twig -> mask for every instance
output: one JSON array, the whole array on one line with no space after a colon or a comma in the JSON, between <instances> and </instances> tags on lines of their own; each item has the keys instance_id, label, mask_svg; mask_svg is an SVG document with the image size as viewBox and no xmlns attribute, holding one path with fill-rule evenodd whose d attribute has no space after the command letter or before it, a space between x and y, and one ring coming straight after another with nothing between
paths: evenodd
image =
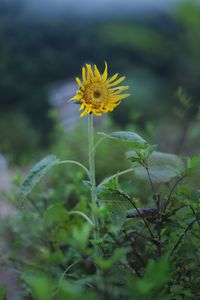
<instances>
[{"instance_id":1,"label":"twig","mask_svg":"<svg viewBox=\"0 0 200 300\"><path fill-rule=\"evenodd\" d=\"M122 247L122 244L121 243L115 236L112 232L108 232L108 233L112 238L114 241L118 246L118 247Z\"/></svg>"},{"instance_id":2,"label":"twig","mask_svg":"<svg viewBox=\"0 0 200 300\"><path fill-rule=\"evenodd\" d=\"M43 216L43 213L42 212L35 203L33 199L29 196L28 199L29 201L35 209L39 214L41 216Z\"/></svg>"},{"instance_id":3,"label":"twig","mask_svg":"<svg viewBox=\"0 0 200 300\"><path fill-rule=\"evenodd\" d=\"M122 264L135 272L136 275L140 278L141 278L140 272L138 272L137 267L136 269L132 262L128 260L128 258L126 258L127 260L127 263L123 264L122 262ZM114 235L113 233L109 232L108 233L112 238L117 245L117 246L121 248L123 245Z\"/></svg>"},{"instance_id":4,"label":"twig","mask_svg":"<svg viewBox=\"0 0 200 300\"><path fill-rule=\"evenodd\" d=\"M82 260L83 259L79 259L79 260L73 263L67 267L60 277L58 281L58 289L59 287L61 282L64 278L67 273L76 265L80 263Z\"/></svg>"},{"instance_id":5,"label":"twig","mask_svg":"<svg viewBox=\"0 0 200 300\"><path fill-rule=\"evenodd\" d=\"M79 264L82 260L83 259L79 259L79 260L73 263L67 267L60 277L58 281L57 289L55 291L53 295L55 296L58 292L60 288L60 285L65 276L75 265Z\"/></svg>"},{"instance_id":6,"label":"twig","mask_svg":"<svg viewBox=\"0 0 200 300\"><path fill-rule=\"evenodd\" d=\"M194 215L197 222L200 227L200 221L195 211L191 205L189 206L193 213L193 215Z\"/></svg>"},{"instance_id":7,"label":"twig","mask_svg":"<svg viewBox=\"0 0 200 300\"><path fill-rule=\"evenodd\" d=\"M148 166L146 163L145 165L142 166L146 169L146 170L149 180L149 181L153 194L155 194L155 190L151 177Z\"/></svg>"},{"instance_id":8,"label":"twig","mask_svg":"<svg viewBox=\"0 0 200 300\"><path fill-rule=\"evenodd\" d=\"M138 209L143 217L150 217L154 216L158 214L158 210L157 207L145 207L143 208L138 208ZM131 209L127 211L127 216L125 217L130 218L140 217L140 216L136 210L137 209Z\"/></svg>"},{"instance_id":9,"label":"twig","mask_svg":"<svg viewBox=\"0 0 200 300\"><path fill-rule=\"evenodd\" d=\"M191 231L191 229L193 225L196 221L196 217L194 220L190 222L186 228L177 241L171 252L169 256L172 256L179 245L184 237L187 233L190 229Z\"/></svg>"},{"instance_id":10,"label":"twig","mask_svg":"<svg viewBox=\"0 0 200 300\"><path fill-rule=\"evenodd\" d=\"M69 214L72 215L79 215L83 217L91 226L94 226L94 223L93 222L87 215L80 211L70 211Z\"/></svg>"},{"instance_id":11,"label":"twig","mask_svg":"<svg viewBox=\"0 0 200 300\"><path fill-rule=\"evenodd\" d=\"M160 257L161 255L161 249L162 251L161 246L162 246L161 243L161 227L162 219L161 214L160 199L160 195L155 195L157 196L153 196L155 197L156 205L158 213L157 224L156 223L157 237L158 238L157 245L157 256Z\"/></svg>"},{"instance_id":12,"label":"twig","mask_svg":"<svg viewBox=\"0 0 200 300\"><path fill-rule=\"evenodd\" d=\"M108 182L116 177L123 175L128 173L133 172L133 168L128 168L130 169L127 169L123 171L117 173L109 177L104 179L97 187L100 187L105 184L108 183Z\"/></svg>"},{"instance_id":13,"label":"twig","mask_svg":"<svg viewBox=\"0 0 200 300\"><path fill-rule=\"evenodd\" d=\"M65 164L66 163L78 165L80 167L84 170L90 180L90 173L88 169L82 164L76 161L70 160L62 160L64 161L61 161L57 164Z\"/></svg>"},{"instance_id":14,"label":"twig","mask_svg":"<svg viewBox=\"0 0 200 300\"><path fill-rule=\"evenodd\" d=\"M191 234L199 240L200 240L200 236L199 236L192 231L191 230Z\"/></svg>"},{"instance_id":15,"label":"twig","mask_svg":"<svg viewBox=\"0 0 200 300\"><path fill-rule=\"evenodd\" d=\"M174 184L173 187L172 187L170 192L167 198L167 200L164 206L163 211L164 213L166 210L168 205L169 205L172 195L174 192L179 183L187 176L185 175L179 178L178 179Z\"/></svg>"},{"instance_id":16,"label":"twig","mask_svg":"<svg viewBox=\"0 0 200 300\"><path fill-rule=\"evenodd\" d=\"M122 196L126 198L132 205L136 210L138 214L142 219L144 223L147 228L150 235L153 240L154 240L154 236L150 228L148 223L143 216L140 211L137 207L135 203L127 194L120 190L116 189L116 193L117 192Z\"/></svg>"},{"instance_id":17,"label":"twig","mask_svg":"<svg viewBox=\"0 0 200 300\"><path fill-rule=\"evenodd\" d=\"M100 138L96 143L93 148L93 152L95 153L97 147L102 141L106 139L105 135L104 137Z\"/></svg>"}]
</instances>

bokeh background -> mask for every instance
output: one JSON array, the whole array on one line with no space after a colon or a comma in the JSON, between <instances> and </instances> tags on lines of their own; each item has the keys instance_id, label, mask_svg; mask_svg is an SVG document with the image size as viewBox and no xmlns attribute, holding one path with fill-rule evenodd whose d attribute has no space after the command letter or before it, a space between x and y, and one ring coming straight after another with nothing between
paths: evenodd
<instances>
[{"instance_id":1,"label":"bokeh background","mask_svg":"<svg viewBox=\"0 0 200 300\"><path fill-rule=\"evenodd\" d=\"M1 72L0 89L1 100L0 117L0 152L10 165L25 165L39 157L53 145L58 145L61 139L67 139L69 144L70 136L80 122L77 112L77 107L73 108L66 102L73 94L76 88L74 78L79 75L82 65L87 62L97 64L102 71L104 67L104 61L108 62L110 74L118 72L127 76L126 82L130 87L131 96L123 102L112 114L97 121L109 130L113 128L136 130L152 143L159 144L160 150L179 153L197 153L200 147L199 134L200 54L200 8L199 1L151 0L134 1L128 0L120 1L112 0L102 1L42 0L38 1L26 0L0 0L0 68ZM56 127L60 120L65 128L65 135L61 135L61 130ZM74 147L82 141L74 137Z\"/></svg>"},{"instance_id":2,"label":"bokeh background","mask_svg":"<svg viewBox=\"0 0 200 300\"><path fill-rule=\"evenodd\" d=\"M183 156L197 154L200 149L200 83L200 1L196 0L82 0L0 0L0 142L0 253L11 259L11 265L0 269L0 284L5 283L8 290L9 300L14 300L18 291L24 290L18 282L20 272L16 273L15 262L20 259L33 258L43 244L42 234L40 230L41 218L35 214L36 205L45 212L49 206L61 203L70 211L76 203L81 211L83 203L88 203L88 189L80 183L84 178L84 174L72 166L57 168L34 190L30 202L26 203L26 210L22 209L18 197L20 185L31 166L49 153L53 153L60 159L74 159L87 165L87 118L80 119L78 107L68 101L76 91L75 77L80 75L82 66L86 63L97 64L100 70L104 70L104 60L108 63L110 76L118 72L126 77L126 84L130 86L130 97L126 99L111 113L99 118L95 118L96 131L130 130L138 133L150 143L158 145L158 151L173 153ZM97 183L105 177L130 167L120 146L114 145L110 141L106 141L99 146L96 156L96 165ZM127 177L123 183L130 194L138 195L145 204L149 191L149 186ZM39 254L38 260L40 266L42 254ZM52 264L51 255L48 264Z\"/></svg>"}]
</instances>

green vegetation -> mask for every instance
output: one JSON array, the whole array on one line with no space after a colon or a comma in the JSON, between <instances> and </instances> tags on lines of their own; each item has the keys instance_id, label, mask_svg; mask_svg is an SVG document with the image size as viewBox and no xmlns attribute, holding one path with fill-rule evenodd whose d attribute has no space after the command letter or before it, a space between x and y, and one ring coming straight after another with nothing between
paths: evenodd
<instances>
[{"instance_id":1,"label":"green vegetation","mask_svg":"<svg viewBox=\"0 0 200 300\"><path fill-rule=\"evenodd\" d=\"M200 156L182 159L175 155L158 152L156 146L148 144L142 137L133 132L120 131L109 134L103 134L104 138L98 147L109 141L112 149L117 149L118 143L124 152L124 157L127 161L129 169L121 174L119 168L116 174L108 178L99 178L95 192L98 198L98 206L92 207L89 194L91 187L82 164L72 166L72 161L63 161L51 155L42 160L32 168L22 184L19 198L10 195L10 199L20 210L7 221L1 229L1 235L9 235L9 250L3 260L4 264L16 266L20 271L20 279L23 284L20 295L21 299L34 299L38 300L59 299L125 299L198 299L200 295L198 286L199 278L198 262L199 258L199 190L193 179L199 175ZM91 210L93 210L98 220L98 236L94 239L93 234L95 225L91 219ZM108 151L107 156L112 157L113 151ZM23 204L23 210L20 204L19 199ZM111 166L107 162L107 170ZM64 149L69 153L71 149ZM77 130L79 138L81 133ZM15 182L20 182L16 177Z\"/></svg>"},{"instance_id":2,"label":"green vegetation","mask_svg":"<svg viewBox=\"0 0 200 300\"><path fill-rule=\"evenodd\" d=\"M0 48L2 78L0 83L1 97L0 128L0 150L14 166L20 167L13 177L11 189L0 196L15 208L9 217L0 220L0 261L2 269L17 276L16 300L108 300L126 299L131 300L200 300L199 282L200 238L200 202L199 171L200 163L199 120L200 30L199 5L194 1L184 2L168 15L149 16L143 19L98 22L81 24L65 17L58 20L28 18L24 10L22 0L17 0L15 6L12 0L3 0L0 4L0 37L2 41ZM56 81L71 79L78 75L84 62L93 62L102 67L105 59L108 63L111 74L118 72L126 75L131 94L110 116L103 125L96 124L95 145L95 156L96 186L91 179L91 171L88 161L88 137L85 122L81 118L74 131L67 132L60 126L56 113L49 107L48 98L49 84ZM0 300L7 299L10 287L0 281ZM95 193L96 203L91 201L91 192Z\"/></svg>"}]
</instances>

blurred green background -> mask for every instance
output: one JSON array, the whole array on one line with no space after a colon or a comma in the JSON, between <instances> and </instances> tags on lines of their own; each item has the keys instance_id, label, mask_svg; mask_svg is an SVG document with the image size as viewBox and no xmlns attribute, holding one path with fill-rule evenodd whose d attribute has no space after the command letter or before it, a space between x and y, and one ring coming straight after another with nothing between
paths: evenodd
<instances>
[{"instance_id":1,"label":"blurred green background","mask_svg":"<svg viewBox=\"0 0 200 300\"><path fill-rule=\"evenodd\" d=\"M59 114L52 110L50 101L52 86L58 83L66 84L66 94L68 86L80 72L82 65L87 62L97 64L103 71L104 61L108 62L110 75L116 72L126 75L131 94L105 121L107 129L118 128L136 130L143 134L149 141L159 144L161 150L179 153L197 153L200 147L199 136L199 121L200 87L199 83L200 71L200 7L198 1L169 1L157 3L153 1L141 1L140 5L127 0L122 3L118 1L73 2L68 0L51 1L9 0L0 0L0 67L1 73L0 90L1 98L0 121L0 153L4 154L9 162L20 165L34 160L44 151L64 138L69 141L72 134L71 129L59 135L56 125L59 119ZM75 143L81 142L75 138Z\"/></svg>"},{"instance_id":2,"label":"blurred green background","mask_svg":"<svg viewBox=\"0 0 200 300\"><path fill-rule=\"evenodd\" d=\"M124 0L0 0L0 69L1 73L0 88L1 101L0 116L0 195L1 251L6 259L11 260L10 265L6 266L12 275L16 263L22 264L21 274L33 267L24 265L24 260L32 261L38 266L44 268L48 277L38 276L19 278L28 285L52 288L52 283L48 279L50 275L58 279L68 264L72 263L77 256L85 254L77 250L76 241L82 242L85 238L83 232L85 227L87 236L89 232L78 216L68 218L70 223L62 223L68 210L80 210L89 215L87 182L83 185L84 174L72 165L57 168L34 190L23 209L19 201L19 186L28 170L40 159L50 153L55 154L60 160L73 159L88 165L87 136L87 118L80 120L77 106L68 102L76 90L75 77L80 75L82 66L86 63L97 64L100 70L104 70L104 60L108 63L110 77L117 72L126 76L126 84L130 86L130 97L124 100L113 112L95 120L96 131L109 132L116 130L130 130L138 133L150 143L158 145L158 151L169 152L184 155L199 154L200 146L200 101L199 97L200 93L200 5L198 0L142 0L138 1ZM105 177L130 167L130 162L126 159L121 145L106 140L99 145L95 158L97 184ZM186 284L177 286L186 293L190 281L192 294L196 292L199 284L198 269L194 263L198 247L194 248L195 255L191 254L191 240L187 239L186 247L182 247L179 263ZM121 183L126 192L138 197L137 202L139 206L152 203L148 182L141 181L131 174L127 174ZM178 190L175 205L182 205L191 199L196 206L192 191L193 184L199 186L198 175L195 174L190 188L190 180ZM178 230L182 234L184 228L191 218L191 211L180 215L175 215L174 225L168 229L174 234L172 241L166 236L171 244ZM15 278L5 279L5 272L3 268L0 272L0 280L8 286L8 292L15 294L17 289L9 283L15 282ZM154 284L160 284L154 274L160 274L159 279L164 277L165 267L161 266L163 272L152 270L151 279ZM67 285L66 290L76 291L73 299L79 299L83 294L82 290ZM84 256L86 265L80 266L79 273L93 274ZM140 248L143 257L152 258L151 253ZM52 221L52 233L45 223L49 216ZM161 196L171 187L165 183L161 190ZM131 281L131 291L135 296L134 285ZM54 229L54 219L60 227ZM114 270L115 274L112 278L122 273ZM23 289L30 296L30 289ZM194 161L198 165L199 159L194 157ZM55 251L49 241L55 243ZM62 241L70 248L62 247ZM188 270L192 275L188 281ZM101 138L96 134L95 141ZM166 171L165 163L161 170ZM63 228L67 231L62 236ZM2 289L0 283L0 299ZM80 224L80 234L77 228ZM199 188L196 193L199 197Z\"/></svg>"}]
</instances>

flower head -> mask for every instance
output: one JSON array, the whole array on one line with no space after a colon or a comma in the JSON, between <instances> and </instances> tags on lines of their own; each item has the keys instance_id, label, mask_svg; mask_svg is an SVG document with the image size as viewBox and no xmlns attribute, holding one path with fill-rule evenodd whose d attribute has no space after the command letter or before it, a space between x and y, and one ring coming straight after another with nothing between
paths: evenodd
<instances>
[{"instance_id":1,"label":"flower head","mask_svg":"<svg viewBox=\"0 0 200 300\"><path fill-rule=\"evenodd\" d=\"M93 68L90 64L86 64L86 66L82 68L82 82L77 76L76 80L79 87L77 91L75 96L70 100L75 100L80 102L80 110L84 110L83 111L80 116L82 117L88 114L92 113L97 116L101 116L102 113L111 112L121 101L123 99L129 96L129 94L120 94L124 91L128 89L128 86L116 86L119 84L126 78L124 77L117 78L118 74L108 78L107 67L107 63L105 63L105 69L102 75L95 64Z\"/></svg>"}]
</instances>

